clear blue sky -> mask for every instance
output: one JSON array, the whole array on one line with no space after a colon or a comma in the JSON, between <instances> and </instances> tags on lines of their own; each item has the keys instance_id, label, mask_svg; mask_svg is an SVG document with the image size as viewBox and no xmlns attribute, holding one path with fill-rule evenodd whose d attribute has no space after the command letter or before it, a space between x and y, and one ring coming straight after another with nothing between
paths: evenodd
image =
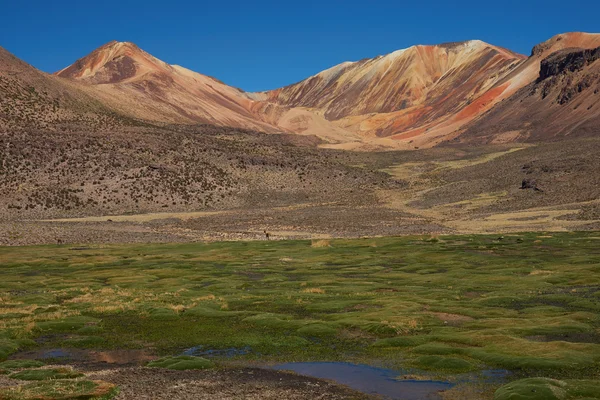
<instances>
[{"instance_id":1,"label":"clear blue sky","mask_svg":"<svg viewBox=\"0 0 600 400\"><path fill-rule=\"evenodd\" d=\"M556 34L571 31L600 32L600 0L565 0L444 1L428 0L410 1L295 1L234 0L181 2L173 1L46 1L2 0L0 11L0 45L41 70L51 72L61 69L110 40L130 41L164 61L216 77L229 84L250 91L266 90L294 83L340 62L376 56L416 44L435 44L445 42L478 39L529 55L532 46Z\"/></svg>"}]
</instances>

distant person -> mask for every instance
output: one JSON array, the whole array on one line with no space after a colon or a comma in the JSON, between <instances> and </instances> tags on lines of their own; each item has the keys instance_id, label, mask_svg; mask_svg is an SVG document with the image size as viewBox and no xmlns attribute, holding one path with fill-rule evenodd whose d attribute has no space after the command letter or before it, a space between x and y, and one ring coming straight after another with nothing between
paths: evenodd
<instances>
[{"instance_id":1,"label":"distant person","mask_svg":"<svg viewBox=\"0 0 600 400\"><path fill-rule=\"evenodd\" d=\"M264 231L264 235L265 233L266 240L270 240L270 235L265 229Z\"/></svg>"}]
</instances>

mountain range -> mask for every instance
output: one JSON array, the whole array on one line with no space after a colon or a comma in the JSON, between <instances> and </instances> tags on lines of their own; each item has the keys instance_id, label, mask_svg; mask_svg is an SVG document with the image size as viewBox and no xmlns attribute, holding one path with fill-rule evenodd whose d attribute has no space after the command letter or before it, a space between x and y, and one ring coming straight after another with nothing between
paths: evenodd
<instances>
[{"instance_id":1,"label":"mountain range","mask_svg":"<svg viewBox=\"0 0 600 400\"><path fill-rule=\"evenodd\" d=\"M576 33L558 35L534 47L529 57L478 40L429 46L418 45L378 57L340 64L297 83L271 91L251 93L230 86L214 78L162 61L129 42L110 42L52 75L36 70L0 48L0 93L1 97L0 127L17 129L25 122L45 127L69 120L89 120L96 124L127 120L155 124L207 124L240 128L271 133L288 133L317 136L325 147L362 150L387 148L408 149L429 147L448 142L480 142L485 143L538 140L548 138L594 135L600 119L600 64L597 60L600 46L600 34Z\"/></svg>"},{"instance_id":2,"label":"mountain range","mask_svg":"<svg viewBox=\"0 0 600 400\"><path fill-rule=\"evenodd\" d=\"M341 64L287 87L259 93L245 92L213 78L157 59L130 42L110 42L54 74L43 73L0 47L0 244L125 242L132 241L183 241L263 238L265 229L278 238L364 236L451 232L511 232L525 230L586 230L600 227L600 167L597 161L600 137L600 34L566 33L535 46L529 57L476 40L432 46L415 46L383 56Z\"/></svg>"}]
</instances>

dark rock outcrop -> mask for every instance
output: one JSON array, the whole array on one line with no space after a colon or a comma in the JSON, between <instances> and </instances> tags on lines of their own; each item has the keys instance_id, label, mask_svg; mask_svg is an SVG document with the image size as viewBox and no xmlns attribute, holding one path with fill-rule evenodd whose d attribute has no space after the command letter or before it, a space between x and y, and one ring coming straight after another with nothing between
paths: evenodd
<instances>
[{"instance_id":1,"label":"dark rock outcrop","mask_svg":"<svg viewBox=\"0 0 600 400\"><path fill-rule=\"evenodd\" d=\"M537 185L537 184L536 180L532 179L523 179L520 189L532 189L535 191L537 191L542 192L542 191Z\"/></svg>"},{"instance_id":2,"label":"dark rock outcrop","mask_svg":"<svg viewBox=\"0 0 600 400\"><path fill-rule=\"evenodd\" d=\"M566 49L554 53L545 59L541 61L540 72L538 81L544 80L550 77L569 72L574 72L580 70L585 66L594 62L600 58L600 47L593 49Z\"/></svg>"}]
</instances>

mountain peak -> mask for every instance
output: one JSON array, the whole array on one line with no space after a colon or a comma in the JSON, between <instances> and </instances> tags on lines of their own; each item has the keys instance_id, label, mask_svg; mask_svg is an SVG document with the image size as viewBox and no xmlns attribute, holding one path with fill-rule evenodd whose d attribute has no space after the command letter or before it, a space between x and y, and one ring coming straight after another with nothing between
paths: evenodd
<instances>
[{"instance_id":1,"label":"mountain peak","mask_svg":"<svg viewBox=\"0 0 600 400\"><path fill-rule=\"evenodd\" d=\"M119 52L134 51L138 51L143 52L135 43L126 41L121 42L119 41L113 40L98 48L96 51L101 50L111 49L114 51Z\"/></svg>"},{"instance_id":2,"label":"mountain peak","mask_svg":"<svg viewBox=\"0 0 600 400\"><path fill-rule=\"evenodd\" d=\"M568 32L553 36L552 38L533 47L531 54L531 56L540 56L545 57L557 51L569 48L592 48L600 46L600 34L595 33L577 32Z\"/></svg>"},{"instance_id":3,"label":"mountain peak","mask_svg":"<svg viewBox=\"0 0 600 400\"><path fill-rule=\"evenodd\" d=\"M119 42L114 40L101 46L76 62L60 71L54 74L62 77L85 81L96 84L107 83L115 83L130 79L155 69L164 68L167 64L159 60L142 50L132 42Z\"/></svg>"}]
</instances>

